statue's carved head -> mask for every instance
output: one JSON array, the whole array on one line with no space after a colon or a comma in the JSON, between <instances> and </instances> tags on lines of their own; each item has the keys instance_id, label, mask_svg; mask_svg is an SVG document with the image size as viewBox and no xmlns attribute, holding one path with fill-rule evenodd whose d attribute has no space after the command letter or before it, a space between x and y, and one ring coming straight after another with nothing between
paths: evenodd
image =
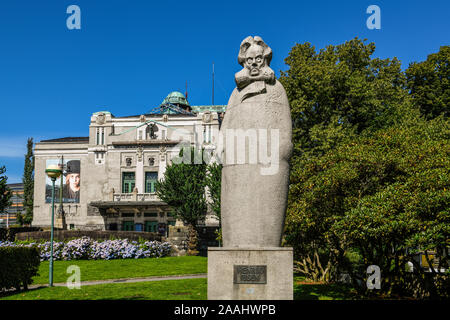
<instances>
[{"instance_id":1,"label":"statue's carved head","mask_svg":"<svg viewBox=\"0 0 450 320\"><path fill-rule=\"evenodd\" d=\"M274 71L269 67L272 57L272 49L265 43L261 37L257 36L253 37L249 36L243 40L240 46L240 50L238 56L238 62L244 69L237 73L235 78L238 88L242 88L248 85L249 83L262 80L271 84L275 79Z\"/></svg>"},{"instance_id":2,"label":"statue's carved head","mask_svg":"<svg viewBox=\"0 0 450 320\"><path fill-rule=\"evenodd\" d=\"M238 61L241 66L249 69L251 75L254 76L258 75L262 67L269 66L272 58L272 51L270 47L265 43L261 37L257 36L253 37L250 36L245 39L241 43L238 57Z\"/></svg>"}]
</instances>

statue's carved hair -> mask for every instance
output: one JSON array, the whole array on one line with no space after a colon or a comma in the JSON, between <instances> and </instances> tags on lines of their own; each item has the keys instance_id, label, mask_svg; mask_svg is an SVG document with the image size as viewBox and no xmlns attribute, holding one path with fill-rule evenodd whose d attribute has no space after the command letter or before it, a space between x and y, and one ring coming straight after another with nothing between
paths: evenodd
<instances>
[{"instance_id":1,"label":"statue's carved hair","mask_svg":"<svg viewBox=\"0 0 450 320\"><path fill-rule=\"evenodd\" d=\"M240 50L238 56L238 63L242 66L244 67L245 58L247 50L253 45L258 45L262 47L263 47L263 57L265 60L267 64L267 66L269 66L272 58L272 51L270 47L265 43L261 37L257 36L253 37L249 36L243 40L240 46Z\"/></svg>"}]
</instances>

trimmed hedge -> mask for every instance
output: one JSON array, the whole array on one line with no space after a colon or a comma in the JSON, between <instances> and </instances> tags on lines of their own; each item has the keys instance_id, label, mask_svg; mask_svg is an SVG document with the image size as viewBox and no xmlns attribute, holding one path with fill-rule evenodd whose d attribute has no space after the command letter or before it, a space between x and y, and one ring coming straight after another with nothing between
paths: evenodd
<instances>
[{"instance_id":1,"label":"trimmed hedge","mask_svg":"<svg viewBox=\"0 0 450 320\"><path fill-rule=\"evenodd\" d=\"M14 288L19 291L22 286L26 290L32 282L32 277L37 276L40 263L40 256L38 248L20 247L0 247L0 288L2 291Z\"/></svg>"},{"instance_id":2,"label":"trimmed hedge","mask_svg":"<svg viewBox=\"0 0 450 320\"><path fill-rule=\"evenodd\" d=\"M77 238L88 237L95 240L127 239L137 241L141 239L152 241L163 241L161 234L149 232L125 231L86 231L64 230L54 231L54 241L64 241ZM48 241L50 240L50 231L36 231L34 232L24 232L16 234L15 240L24 241L24 240L39 241L43 240Z\"/></svg>"},{"instance_id":3,"label":"trimmed hedge","mask_svg":"<svg viewBox=\"0 0 450 320\"><path fill-rule=\"evenodd\" d=\"M1 228L0 231L0 241L11 241L11 242L15 241L16 234L26 232L31 232L42 231L42 228L36 227L12 227L10 228Z\"/></svg>"},{"instance_id":4,"label":"trimmed hedge","mask_svg":"<svg viewBox=\"0 0 450 320\"><path fill-rule=\"evenodd\" d=\"M0 241L9 241L8 236L8 229L4 228L0 228Z\"/></svg>"}]
</instances>

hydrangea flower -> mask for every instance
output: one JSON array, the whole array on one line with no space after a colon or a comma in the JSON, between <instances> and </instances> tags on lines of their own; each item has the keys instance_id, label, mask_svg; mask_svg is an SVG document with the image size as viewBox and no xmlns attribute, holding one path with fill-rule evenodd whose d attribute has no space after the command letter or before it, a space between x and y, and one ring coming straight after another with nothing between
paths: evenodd
<instances>
[{"instance_id":1,"label":"hydrangea flower","mask_svg":"<svg viewBox=\"0 0 450 320\"><path fill-rule=\"evenodd\" d=\"M72 240L67 242L53 241L53 256L54 260L70 260L89 259L96 260L101 259L105 260L118 259L124 259L157 258L169 255L172 249L172 245L168 242L148 241L143 242L131 241L127 239L107 240L99 242L88 237L84 237ZM39 248L41 261L46 261L50 259L50 241L43 243L18 244L8 241L0 242L0 247L12 247L16 246L35 247Z\"/></svg>"}]
</instances>

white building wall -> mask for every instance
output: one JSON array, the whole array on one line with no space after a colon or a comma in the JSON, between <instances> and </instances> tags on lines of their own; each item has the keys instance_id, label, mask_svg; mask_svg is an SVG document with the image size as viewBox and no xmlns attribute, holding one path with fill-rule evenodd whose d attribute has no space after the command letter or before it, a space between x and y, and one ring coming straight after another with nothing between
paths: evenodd
<instances>
[{"instance_id":1,"label":"white building wall","mask_svg":"<svg viewBox=\"0 0 450 320\"><path fill-rule=\"evenodd\" d=\"M143 117L116 118L106 111L92 114L89 129L89 142L83 143L62 143L44 142L36 143L35 150L35 194L33 226L50 226L50 219L51 205L45 202L45 171L47 159L56 159L62 155L67 159L81 159L81 179L80 202L76 204L64 204L64 211L71 213L66 216L66 223L82 229L105 229L104 219L96 208L89 205L93 201L112 201L112 193L122 193L122 172L135 172L135 179L138 193L145 193L145 173L157 171L159 180L163 177L168 164L178 154L180 149L178 145L170 142L184 140L199 146L213 147L209 140L211 130L218 129L217 114L213 113L212 118L207 125L206 145L203 143L205 139L203 132L205 118L200 114L195 117L189 116L168 116L168 120L164 121L163 116L147 117L144 121L153 120L158 124L157 139L152 141L146 133L146 125L140 126L143 122ZM132 159L131 166L127 166L126 161L128 157ZM150 163L149 158L154 158L154 164ZM96 134L103 131L103 136Z\"/></svg>"}]
</instances>

